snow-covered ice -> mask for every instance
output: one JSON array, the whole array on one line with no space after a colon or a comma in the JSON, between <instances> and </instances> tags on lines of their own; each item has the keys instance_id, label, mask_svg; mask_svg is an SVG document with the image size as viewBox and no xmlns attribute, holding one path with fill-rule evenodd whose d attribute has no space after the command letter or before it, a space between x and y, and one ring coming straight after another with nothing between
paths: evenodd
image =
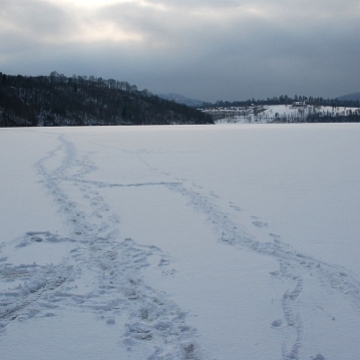
<instances>
[{"instance_id":1,"label":"snow-covered ice","mask_svg":"<svg viewBox=\"0 0 360 360\"><path fill-rule=\"evenodd\" d=\"M127 359L136 360L186 359L219 360L360 359L360 315L360 228L359 215L360 193L360 127L356 124L309 124L273 125L242 125L3 129L0 134L1 193L0 242L0 353L3 360Z\"/></svg>"}]
</instances>

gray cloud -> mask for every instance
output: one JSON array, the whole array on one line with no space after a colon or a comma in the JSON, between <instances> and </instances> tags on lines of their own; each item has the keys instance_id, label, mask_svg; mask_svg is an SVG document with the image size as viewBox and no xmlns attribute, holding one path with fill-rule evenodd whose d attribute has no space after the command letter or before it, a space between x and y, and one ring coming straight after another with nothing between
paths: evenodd
<instances>
[{"instance_id":1,"label":"gray cloud","mask_svg":"<svg viewBox=\"0 0 360 360\"><path fill-rule=\"evenodd\" d=\"M0 14L0 30L2 34L17 34L24 39L36 39L40 40L52 37L56 38L63 35L68 34L76 27L75 23L67 13L60 7L46 1L20 0L2 0Z\"/></svg>"},{"instance_id":2,"label":"gray cloud","mask_svg":"<svg viewBox=\"0 0 360 360\"><path fill-rule=\"evenodd\" d=\"M359 28L360 7L358 1L348 0L341 2L329 0L307 1L280 0L267 2L263 0L245 1L216 1L202 0L195 2L188 0L131 1L102 6L95 9L74 7L69 4L60 6L48 1L5 0L0 11L0 65L3 71L33 75L46 73L56 69L70 76L75 73L115 78L128 81L156 92L177 92L204 100L262 98L283 94L319 95L329 97L357 91L360 78L358 63L360 49Z\"/></svg>"}]
</instances>

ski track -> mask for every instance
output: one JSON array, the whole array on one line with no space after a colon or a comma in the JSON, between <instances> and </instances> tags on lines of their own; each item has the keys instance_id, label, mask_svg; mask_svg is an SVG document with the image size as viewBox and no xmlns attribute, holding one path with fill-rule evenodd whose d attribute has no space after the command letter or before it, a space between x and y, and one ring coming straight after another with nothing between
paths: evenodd
<instances>
[{"instance_id":1,"label":"ski track","mask_svg":"<svg viewBox=\"0 0 360 360\"><path fill-rule=\"evenodd\" d=\"M279 271L271 272L271 275L280 279L284 279L293 284L293 288L289 288L282 296L281 303L286 329L282 350L282 360L302 359L303 337L303 321L299 310L301 303L300 298L308 276L317 280L318 286L325 287L329 297L333 291L342 293L344 299L354 304L359 313L360 295L360 282L352 272L342 267L318 260L311 256L298 252L287 244L279 240L280 236L270 233L269 236L274 240L270 242L258 242L255 237L244 231L231 219L232 217L229 213L225 212L212 201L209 196L203 195L199 191L188 188L182 185L167 185L171 190L179 193L188 199L188 205L197 211L203 212L212 226L214 231L218 236L218 241L237 248L251 251L274 258L279 262ZM274 320L272 326L281 330L285 329L281 320ZM265 228L268 224L258 220L253 222L254 227ZM234 209L234 204L229 202L229 207ZM236 206L234 210L239 211L240 208ZM320 353L315 356L322 356Z\"/></svg>"},{"instance_id":2,"label":"ski track","mask_svg":"<svg viewBox=\"0 0 360 360\"><path fill-rule=\"evenodd\" d=\"M86 154L79 158L75 146L63 136L59 136L60 145L35 164L43 184L56 204L68 228L68 234L59 234L48 231L29 231L23 236L0 246L0 285L15 283L13 287L0 287L0 336L5 334L7 326L13 321L26 321L34 317L51 317L67 307L79 307L93 312L97 320L104 321L110 326L115 323L119 314L128 313L128 321L120 338L129 351L139 346L145 346L148 352L147 360L174 359L205 359L205 353L196 342L197 330L187 324L186 313L164 294L148 286L142 278L142 270L149 266L149 257L157 257L159 266L169 266L170 256L157 247L139 245L129 238L121 240L119 231L120 217L110 212L110 208L98 192L103 188L161 186L186 198L188 206L194 210L203 213L221 243L246 251L250 251L276 259L280 268L270 274L290 285L280 299L284 319L275 319L270 326L284 335L281 355L283 360L301 359L303 346L303 321L301 315L301 295L310 275L330 296L334 292L340 293L359 310L360 282L349 270L316 259L309 255L300 253L280 240L280 236L269 233L271 241L261 242L240 227L235 216L242 211L241 207L230 201L227 210L217 204L218 195L186 180L120 184L88 180L84 177L97 169ZM72 249L59 264L38 265L34 263L17 265L1 253L8 247L18 250L43 244L69 244ZM135 155L145 166L167 178L171 175L154 167L145 160L146 152L141 151ZM253 215L251 222L257 229L266 230L268 223ZM81 204L70 198L70 188L83 196ZM51 163L54 159L61 166L51 169ZM312 359L325 359L320 353ZM89 279L85 288L82 283L83 279Z\"/></svg>"},{"instance_id":3,"label":"ski track","mask_svg":"<svg viewBox=\"0 0 360 360\"><path fill-rule=\"evenodd\" d=\"M285 329L285 334L282 349L282 360L302 359L303 339L303 321L299 310L301 303L300 297L306 283L306 279L310 276L318 281L318 286L325 287L329 296L334 291L342 294L346 300L352 303L359 313L360 295L360 282L352 272L342 267L324 262L309 255L298 252L290 246L280 240L280 236L272 233L268 234L272 241L266 242L260 242L252 235L242 230L238 225L231 214L216 204L214 200L219 199L218 195L211 191L207 194L201 193L203 187L197 184L183 185L189 182L185 179L178 179L182 181L165 184L170 190L179 193L188 200L187 205L197 211L205 214L208 222L217 236L219 242L244 250L250 251L276 259L279 263L279 271L271 272L274 277L287 280L294 287L289 289L282 295L281 304L285 323L280 319L274 320L270 326L281 331ZM261 229L265 228L269 225L256 216L251 216L251 221L254 226ZM229 209L234 210L235 214L243 209L229 200ZM160 172L164 175L170 175L153 167L141 156L142 162L153 170ZM321 354L316 354L312 359L325 359Z\"/></svg>"},{"instance_id":4,"label":"ski track","mask_svg":"<svg viewBox=\"0 0 360 360\"><path fill-rule=\"evenodd\" d=\"M48 231L39 232L31 231L0 248L0 285L6 285L0 288L0 333L4 336L7 326L13 321L26 321L34 317L50 317L69 307L78 307L93 312L96 319L110 325L115 324L118 316L127 313L128 321L119 339L130 352L138 347L146 350L148 360L173 359L204 359L203 354L196 341L196 329L186 324L186 313L181 309L163 293L152 288L143 281L141 271L149 265L149 257L158 257L158 266L166 267L171 259L157 247L139 245L129 238L121 240L118 229L120 221L118 216L110 213L110 209L96 189L103 187L136 186L163 186L168 184L163 183L127 184L110 184L87 181L82 178L96 169L86 155L78 160L75 146L63 136L59 136L60 145L36 163L36 168L44 185L56 204L68 228L68 234L55 234ZM9 257L2 257L1 253L11 246L14 251L50 243L69 243L73 249L57 264L37 265L36 263L15 265ZM70 198L68 187L81 193L84 199L80 205ZM61 165L57 168L51 169L51 163L54 159ZM81 209L86 201L87 211ZM14 282L14 287L5 286Z\"/></svg>"}]
</instances>

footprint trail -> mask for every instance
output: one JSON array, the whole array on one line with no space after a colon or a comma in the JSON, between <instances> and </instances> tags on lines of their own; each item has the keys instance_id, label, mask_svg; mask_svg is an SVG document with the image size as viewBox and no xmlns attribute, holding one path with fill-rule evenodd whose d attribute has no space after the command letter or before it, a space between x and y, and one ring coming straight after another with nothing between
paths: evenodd
<instances>
[{"instance_id":1,"label":"footprint trail","mask_svg":"<svg viewBox=\"0 0 360 360\"><path fill-rule=\"evenodd\" d=\"M87 176L97 169L87 154L81 157L73 144L63 136L59 136L60 145L37 162L36 167L43 185L58 207L58 211L66 226L67 234L59 234L48 231L32 231L0 248L0 333L5 336L7 328L12 321L28 321L34 317L53 317L67 308L78 308L93 313L95 321L104 321L109 327L124 319L124 313L127 319L119 336L119 342L124 344L129 351L141 351L146 359L206 359L196 340L196 330L187 324L187 313L165 294L154 289L144 282L142 274L150 264L149 258L156 258L159 266L166 268L170 262L170 257L155 246L145 246L138 244L130 238L121 239L119 228L121 218L112 212L99 192L102 187L113 187L164 186L169 184L159 183L111 184L85 180ZM53 259L55 263L38 264L34 262L30 264L17 264L15 255L21 253L30 259L37 253L50 246L57 255Z\"/></svg>"}]
</instances>

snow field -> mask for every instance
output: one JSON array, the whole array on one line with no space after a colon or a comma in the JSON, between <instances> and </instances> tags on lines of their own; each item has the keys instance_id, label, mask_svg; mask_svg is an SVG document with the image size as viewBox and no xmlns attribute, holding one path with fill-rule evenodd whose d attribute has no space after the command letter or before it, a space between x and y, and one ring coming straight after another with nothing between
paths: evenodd
<instances>
[{"instance_id":1,"label":"snow field","mask_svg":"<svg viewBox=\"0 0 360 360\"><path fill-rule=\"evenodd\" d=\"M359 149L359 131L356 125L324 125L196 126L50 129L7 129L1 133L1 162L5 170L0 181L10 190L0 195L4 207L1 218L0 251L0 349L7 359L67 359L71 358L144 359L355 359L359 357L358 331L360 290L358 256L359 159L355 155Z\"/></svg>"}]
</instances>

